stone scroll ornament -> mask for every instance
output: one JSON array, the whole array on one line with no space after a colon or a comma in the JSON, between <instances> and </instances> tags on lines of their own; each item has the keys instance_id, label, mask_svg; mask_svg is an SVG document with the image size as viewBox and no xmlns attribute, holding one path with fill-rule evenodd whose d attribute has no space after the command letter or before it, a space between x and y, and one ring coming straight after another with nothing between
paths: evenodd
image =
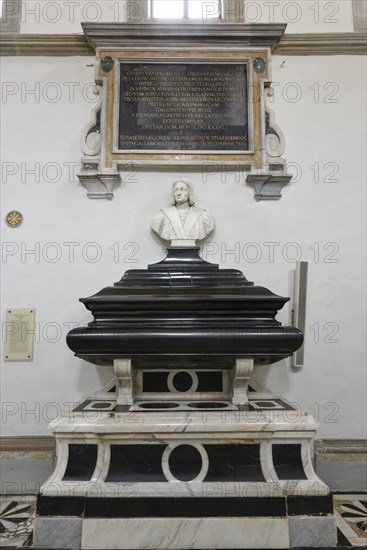
<instances>
[{"instance_id":1,"label":"stone scroll ornament","mask_svg":"<svg viewBox=\"0 0 367 550\"><path fill-rule=\"evenodd\" d=\"M171 241L171 246L195 246L197 240L202 240L208 236L213 230L215 226L215 221L213 216L205 209L199 208L195 206L195 202L192 184L187 179L179 179L173 183L172 192L173 197L171 207L162 209L156 214L152 222L151 227L164 241Z\"/></svg>"}]
</instances>

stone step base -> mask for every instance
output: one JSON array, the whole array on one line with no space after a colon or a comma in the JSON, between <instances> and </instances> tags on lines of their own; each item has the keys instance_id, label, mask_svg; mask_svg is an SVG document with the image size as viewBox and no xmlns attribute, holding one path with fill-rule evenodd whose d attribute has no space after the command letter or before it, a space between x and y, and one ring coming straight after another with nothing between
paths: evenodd
<instances>
[{"instance_id":1,"label":"stone step base","mask_svg":"<svg viewBox=\"0 0 367 550\"><path fill-rule=\"evenodd\" d=\"M40 549L99 550L126 549L201 549L209 548L224 549L318 547L333 547L336 543L336 529L331 495L321 496L237 497L232 494L210 498L206 496L179 498L153 496L153 491L150 498L143 498L138 494L125 498L85 497L38 497L34 540L35 548Z\"/></svg>"}]
</instances>

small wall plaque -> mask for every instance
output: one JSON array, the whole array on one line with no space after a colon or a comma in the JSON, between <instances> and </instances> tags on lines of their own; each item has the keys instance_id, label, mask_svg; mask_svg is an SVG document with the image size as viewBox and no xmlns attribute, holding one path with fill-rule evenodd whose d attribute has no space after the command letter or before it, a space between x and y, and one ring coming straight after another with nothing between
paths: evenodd
<instances>
[{"instance_id":1,"label":"small wall plaque","mask_svg":"<svg viewBox=\"0 0 367 550\"><path fill-rule=\"evenodd\" d=\"M7 311L5 328L3 337L5 341L4 361L16 361L20 362L33 360L33 354L35 327L35 308L9 308Z\"/></svg>"}]
</instances>

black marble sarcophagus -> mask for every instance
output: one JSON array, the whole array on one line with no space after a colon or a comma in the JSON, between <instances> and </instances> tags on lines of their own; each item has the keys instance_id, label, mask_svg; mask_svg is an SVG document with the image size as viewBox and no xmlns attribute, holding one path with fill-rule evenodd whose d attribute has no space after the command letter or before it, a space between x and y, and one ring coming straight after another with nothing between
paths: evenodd
<instances>
[{"instance_id":1,"label":"black marble sarcophagus","mask_svg":"<svg viewBox=\"0 0 367 550\"><path fill-rule=\"evenodd\" d=\"M302 334L297 328L283 326L275 318L277 313L289 299L275 295L266 288L255 286L245 278L241 271L232 269L223 269L200 258L199 247L167 247L167 256L163 261L149 266L144 270L128 270L119 282L111 287L107 287L91 297L80 299L92 313L95 319L87 327L73 329L67 336L68 345L78 357L95 364L112 365L115 359L130 357L135 368L232 368L237 358L253 358L255 365L267 365L288 357L302 345Z\"/></svg>"}]
</instances>

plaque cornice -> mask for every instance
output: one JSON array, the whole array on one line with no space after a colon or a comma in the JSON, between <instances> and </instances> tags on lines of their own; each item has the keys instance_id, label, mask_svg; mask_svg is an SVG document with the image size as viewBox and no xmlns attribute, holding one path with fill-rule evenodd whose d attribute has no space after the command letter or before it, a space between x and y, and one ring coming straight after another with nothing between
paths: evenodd
<instances>
[{"instance_id":1,"label":"plaque cornice","mask_svg":"<svg viewBox=\"0 0 367 550\"><path fill-rule=\"evenodd\" d=\"M43 56L47 57L84 56L94 56L94 50L87 41L83 34L14 34L0 36L0 56ZM367 43L366 36L362 33L357 33L353 33L301 34L285 34L273 51L273 55L297 55L301 56L308 55L367 55Z\"/></svg>"},{"instance_id":2,"label":"plaque cornice","mask_svg":"<svg viewBox=\"0 0 367 550\"><path fill-rule=\"evenodd\" d=\"M250 47L267 47L274 48L285 32L287 24L268 24L214 23L210 24L196 23L178 23L141 23L137 24L125 23L82 23L83 31L89 44L95 49L117 47L124 41L128 40L131 46L154 45L155 40L160 44L169 45L173 47L181 45L191 45L198 40L202 44L218 45L224 42L228 46L238 45Z\"/></svg>"}]
</instances>

